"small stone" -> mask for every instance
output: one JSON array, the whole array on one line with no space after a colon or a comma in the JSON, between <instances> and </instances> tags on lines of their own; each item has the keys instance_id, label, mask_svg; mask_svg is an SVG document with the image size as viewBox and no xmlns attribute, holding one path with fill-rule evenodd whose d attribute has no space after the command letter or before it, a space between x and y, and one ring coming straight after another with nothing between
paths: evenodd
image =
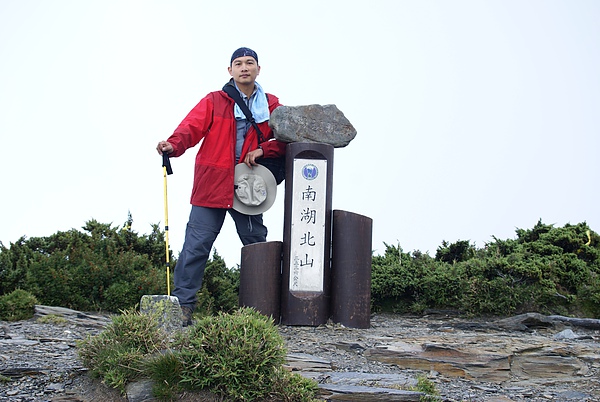
<instances>
[{"instance_id":1,"label":"small stone","mask_svg":"<svg viewBox=\"0 0 600 402\"><path fill-rule=\"evenodd\" d=\"M64 384L60 383L52 383L46 387L46 390L58 392L60 392L64 391Z\"/></svg>"},{"instance_id":2,"label":"small stone","mask_svg":"<svg viewBox=\"0 0 600 402\"><path fill-rule=\"evenodd\" d=\"M140 380L128 384L126 387L127 401L130 402L138 402L149 401L154 400L152 394L152 380Z\"/></svg>"},{"instance_id":3,"label":"small stone","mask_svg":"<svg viewBox=\"0 0 600 402\"><path fill-rule=\"evenodd\" d=\"M140 312L144 314L156 314L158 321L159 327L163 329L166 333L171 333L178 330L181 330L182 314L178 299L174 296L160 295L145 295L141 297L140 306Z\"/></svg>"},{"instance_id":4,"label":"small stone","mask_svg":"<svg viewBox=\"0 0 600 402\"><path fill-rule=\"evenodd\" d=\"M571 400L576 401L578 400L583 401L588 400L592 400L593 396L589 394L578 391L567 390L567 391L560 392L558 395L561 399L562 400Z\"/></svg>"},{"instance_id":5,"label":"small stone","mask_svg":"<svg viewBox=\"0 0 600 402\"><path fill-rule=\"evenodd\" d=\"M284 142L309 142L330 144L335 148L344 147L349 144L357 134L356 130L336 105L309 105L305 106L281 106L275 109L271 114L269 124L273 130L275 138Z\"/></svg>"},{"instance_id":6,"label":"small stone","mask_svg":"<svg viewBox=\"0 0 600 402\"><path fill-rule=\"evenodd\" d=\"M554 335L554 339L573 339L577 338L576 334L570 329L566 329Z\"/></svg>"}]
</instances>

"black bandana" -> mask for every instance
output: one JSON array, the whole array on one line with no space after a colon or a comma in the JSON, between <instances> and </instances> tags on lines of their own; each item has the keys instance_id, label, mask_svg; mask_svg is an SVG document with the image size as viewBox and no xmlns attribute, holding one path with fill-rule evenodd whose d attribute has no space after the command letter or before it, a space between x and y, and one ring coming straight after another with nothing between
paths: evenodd
<instances>
[{"instance_id":1,"label":"black bandana","mask_svg":"<svg viewBox=\"0 0 600 402\"><path fill-rule=\"evenodd\" d=\"M235 59L239 57L250 56L254 58L258 65L258 57L256 53L256 52L249 48L245 47L240 47L242 48L237 49L232 55L230 62L231 65Z\"/></svg>"}]
</instances>

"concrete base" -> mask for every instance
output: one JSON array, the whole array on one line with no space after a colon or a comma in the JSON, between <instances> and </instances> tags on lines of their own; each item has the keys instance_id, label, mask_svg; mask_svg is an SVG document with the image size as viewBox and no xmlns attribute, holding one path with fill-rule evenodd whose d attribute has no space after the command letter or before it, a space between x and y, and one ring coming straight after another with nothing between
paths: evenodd
<instances>
[{"instance_id":1,"label":"concrete base","mask_svg":"<svg viewBox=\"0 0 600 402\"><path fill-rule=\"evenodd\" d=\"M140 306L140 312L144 314L155 314L160 328L164 329L168 333L177 330L181 330L182 326L182 314L179 302L177 298L173 296L161 295L145 295L141 297Z\"/></svg>"}]
</instances>

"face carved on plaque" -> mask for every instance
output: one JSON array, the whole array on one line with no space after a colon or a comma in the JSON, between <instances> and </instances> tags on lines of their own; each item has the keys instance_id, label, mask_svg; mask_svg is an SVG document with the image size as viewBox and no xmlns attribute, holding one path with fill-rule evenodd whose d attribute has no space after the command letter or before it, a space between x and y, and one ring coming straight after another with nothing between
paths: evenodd
<instances>
[{"instance_id":1,"label":"face carved on plaque","mask_svg":"<svg viewBox=\"0 0 600 402\"><path fill-rule=\"evenodd\" d=\"M244 204L250 206L257 206L263 203L267 197L267 191L265 182L261 176L256 174L245 174L240 176L237 182L236 195L239 200Z\"/></svg>"}]
</instances>

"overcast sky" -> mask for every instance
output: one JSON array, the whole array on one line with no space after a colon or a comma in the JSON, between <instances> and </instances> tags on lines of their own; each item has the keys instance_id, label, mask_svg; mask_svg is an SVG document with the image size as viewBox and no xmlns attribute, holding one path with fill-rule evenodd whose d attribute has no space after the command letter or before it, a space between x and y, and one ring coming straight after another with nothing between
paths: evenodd
<instances>
[{"instance_id":1,"label":"overcast sky","mask_svg":"<svg viewBox=\"0 0 600 402\"><path fill-rule=\"evenodd\" d=\"M162 167L155 143L168 137L193 106L209 91L220 89L229 78L227 69L232 51L243 45L256 50L262 70L257 82L287 105L336 104L358 131L357 137L346 147L334 150L333 208L372 217L374 254L383 254L386 243L433 254L442 241L468 240L481 248L494 237L515 238L515 228L532 228L538 220L558 226L586 221L594 231L600 231L600 2L596 0L402 1L307 0L295 2L272 1L126 0L0 0L0 132L3 148L0 239L7 247L21 237L48 236L60 230L79 229L90 219L121 226L130 210L137 233L150 233L152 223L164 224ZM195 149L172 161L174 174L168 177L170 243L177 256L181 248L188 215ZM239 263L241 245L229 216L215 245L229 267ZM283 239L283 189L282 185L275 206L264 215L273 241Z\"/></svg>"}]
</instances>

